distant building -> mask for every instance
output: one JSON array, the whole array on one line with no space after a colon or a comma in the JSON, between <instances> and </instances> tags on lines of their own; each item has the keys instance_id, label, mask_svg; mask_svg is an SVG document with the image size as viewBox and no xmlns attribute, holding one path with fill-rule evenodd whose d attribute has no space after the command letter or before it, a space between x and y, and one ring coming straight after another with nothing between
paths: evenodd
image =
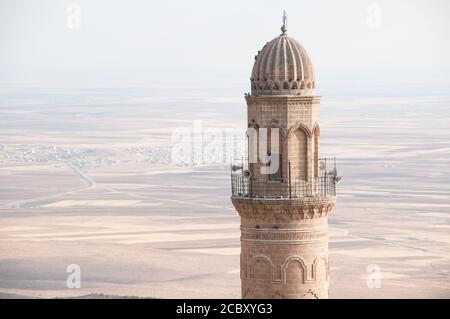
<instances>
[{"instance_id":1,"label":"distant building","mask_svg":"<svg viewBox=\"0 0 450 319\"><path fill-rule=\"evenodd\" d=\"M232 201L241 218L241 289L243 298L327 298L329 279L328 238L327 218L336 200L335 186L337 179L334 160L319 159L319 111L320 97L315 94L315 77L311 61L306 51L299 42L287 35L286 15L283 19L282 34L266 44L256 56L251 76L251 93L246 95L249 131L256 132L256 140L249 134L249 159L238 165L234 165L232 172ZM279 163L277 171L263 172L273 163ZM261 149L266 138L267 134L267 154L262 154ZM257 159L250 160L252 152L258 153ZM267 155L269 162L262 160ZM333 170L326 170L332 164ZM274 137L278 131L278 141Z\"/></svg>"}]
</instances>

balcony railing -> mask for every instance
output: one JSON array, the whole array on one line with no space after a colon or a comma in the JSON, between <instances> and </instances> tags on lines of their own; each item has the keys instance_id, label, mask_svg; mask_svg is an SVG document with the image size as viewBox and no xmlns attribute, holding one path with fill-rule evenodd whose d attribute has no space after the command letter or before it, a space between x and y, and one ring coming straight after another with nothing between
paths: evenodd
<instances>
[{"instance_id":1,"label":"balcony railing","mask_svg":"<svg viewBox=\"0 0 450 319\"><path fill-rule=\"evenodd\" d=\"M332 197L336 196L336 175L330 173L318 177L311 181L305 181L300 179L294 178L287 182L270 180L259 181L242 175L243 174L232 174L231 176L232 196L237 198L266 199L296 199L308 197Z\"/></svg>"}]
</instances>

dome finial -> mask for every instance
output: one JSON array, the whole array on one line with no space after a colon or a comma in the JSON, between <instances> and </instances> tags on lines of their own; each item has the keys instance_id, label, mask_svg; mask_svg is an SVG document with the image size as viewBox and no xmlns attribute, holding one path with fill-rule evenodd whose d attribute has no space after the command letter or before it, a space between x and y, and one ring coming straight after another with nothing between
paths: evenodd
<instances>
[{"instance_id":1,"label":"dome finial","mask_svg":"<svg viewBox=\"0 0 450 319\"><path fill-rule=\"evenodd\" d=\"M285 35L287 31L287 19L286 10L283 10L283 15L282 19L283 23L282 28L281 26L282 35Z\"/></svg>"}]
</instances>

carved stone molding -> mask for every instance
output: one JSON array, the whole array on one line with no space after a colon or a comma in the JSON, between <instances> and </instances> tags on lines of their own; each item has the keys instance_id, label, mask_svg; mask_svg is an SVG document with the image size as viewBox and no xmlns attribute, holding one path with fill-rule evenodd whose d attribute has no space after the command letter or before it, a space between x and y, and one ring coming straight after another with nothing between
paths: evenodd
<instances>
[{"instance_id":1,"label":"carved stone molding","mask_svg":"<svg viewBox=\"0 0 450 319\"><path fill-rule=\"evenodd\" d=\"M275 96L277 95L271 96L261 96L249 95L245 97L248 103L252 103L262 105L269 105L280 104L287 105L285 104L292 105L302 105L316 103L320 102L321 97L317 95L311 96Z\"/></svg>"},{"instance_id":2,"label":"carved stone molding","mask_svg":"<svg viewBox=\"0 0 450 319\"><path fill-rule=\"evenodd\" d=\"M317 240L328 240L328 230L318 231L312 231L304 232L293 230L273 231L275 230L257 229L243 229L241 233L241 239L252 240L277 241L294 241Z\"/></svg>"},{"instance_id":3,"label":"carved stone molding","mask_svg":"<svg viewBox=\"0 0 450 319\"><path fill-rule=\"evenodd\" d=\"M256 200L237 198L232 198L233 203L240 216L249 219L256 219L264 221L270 221L275 218L281 221L308 219L327 217L334 205L334 200L330 199L330 198L305 201L293 200L278 201L264 200Z\"/></svg>"}]
</instances>

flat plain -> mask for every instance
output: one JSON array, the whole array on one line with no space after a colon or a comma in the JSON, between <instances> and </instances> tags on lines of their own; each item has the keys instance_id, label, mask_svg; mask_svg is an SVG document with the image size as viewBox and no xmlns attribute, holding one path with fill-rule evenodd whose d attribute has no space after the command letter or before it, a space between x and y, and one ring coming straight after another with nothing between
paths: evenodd
<instances>
[{"instance_id":1,"label":"flat plain","mask_svg":"<svg viewBox=\"0 0 450 319\"><path fill-rule=\"evenodd\" d=\"M230 166L228 153L221 154L222 162L177 163L171 158L175 142L172 136L177 129L191 130L200 122L205 130L214 129L224 132L246 128L246 105L240 88L82 88L60 89L2 87L0 97L0 297L68 297L92 295L169 298L240 298L239 261L239 218L230 201ZM354 88L346 93L325 88L321 92L321 156L336 156L339 174L344 177L338 187L338 201L329 219L331 273L330 298L450 298L450 95L447 89L418 90L414 87L402 90L386 88ZM66 282L68 265L79 264L81 271L81 289L68 289Z\"/></svg>"}]
</instances>

